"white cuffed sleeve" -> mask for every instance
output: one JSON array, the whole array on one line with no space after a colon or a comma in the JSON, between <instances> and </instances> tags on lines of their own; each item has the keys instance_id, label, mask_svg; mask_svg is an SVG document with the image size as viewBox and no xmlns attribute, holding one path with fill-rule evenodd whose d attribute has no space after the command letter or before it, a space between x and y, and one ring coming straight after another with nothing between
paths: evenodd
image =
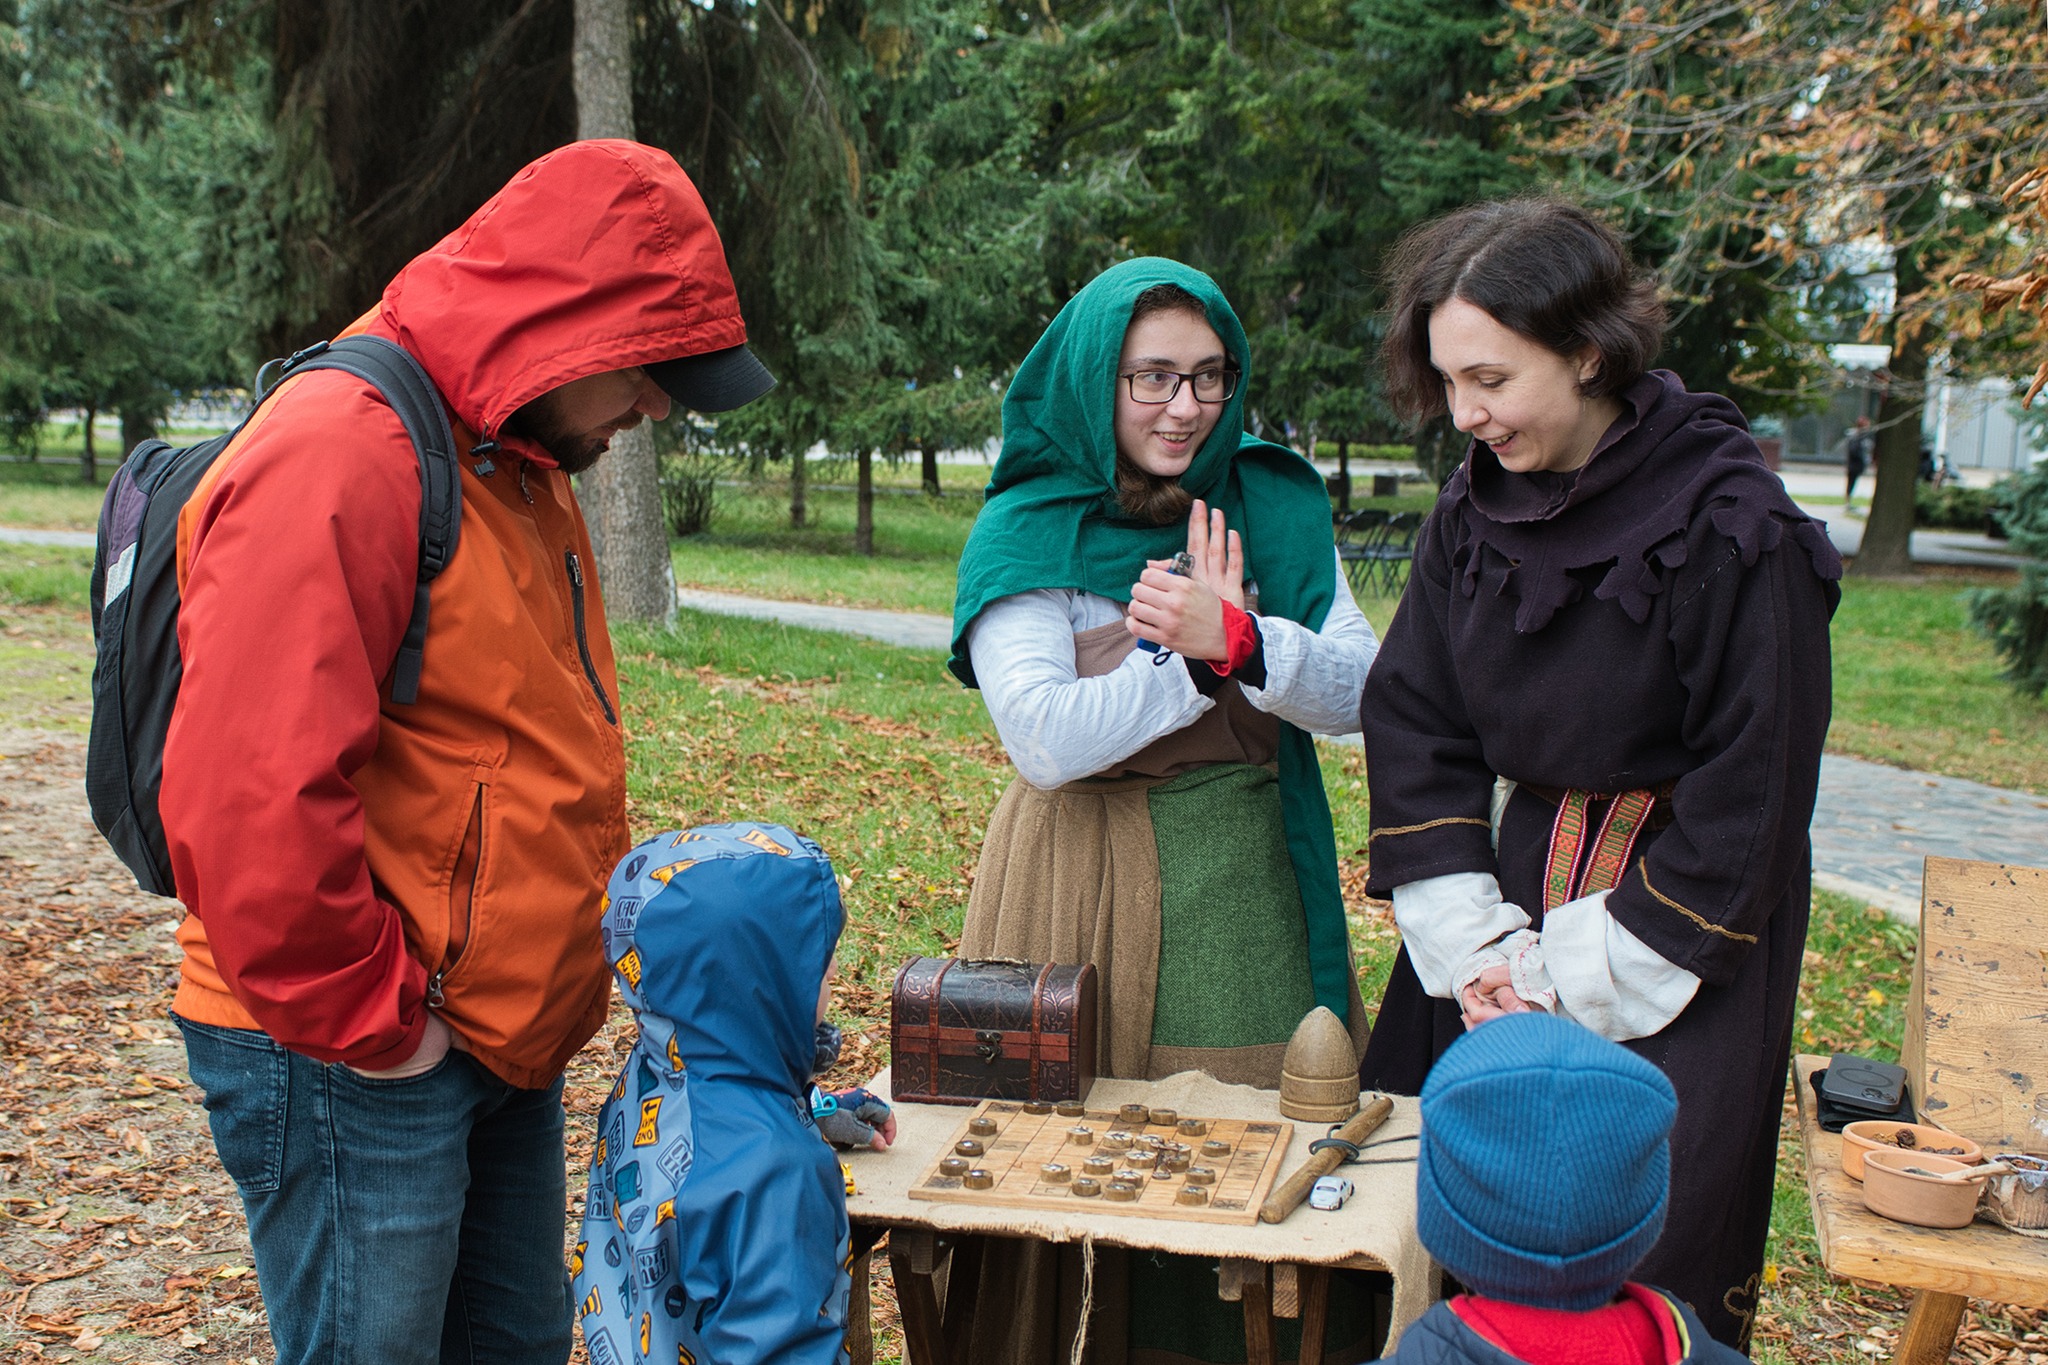
<instances>
[{"instance_id":1,"label":"white cuffed sleeve","mask_svg":"<svg viewBox=\"0 0 2048 1365\"><path fill-rule=\"evenodd\" d=\"M1547 914L1542 928L1543 964L1558 995L1562 1013L1609 1040L1620 1041L1650 1036L1662 1030L1689 1004L1702 983L1699 977L1667 960L1623 927L1605 910L1605 890L1567 903Z\"/></svg>"},{"instance_id":2,"label":"white cuffed sleeve","mask_svg":"<svg viewBox=\"0 0 2048 1365\"><path fill-rule=\"evenodd\" d=\"M1278 617L1258 616L1266 669L1266 685L1262 688L1243 687L1243 693L1253 705L1314 734L1341 735L1359 731L1359 709L1366 676L1378 650L1378 640L1352 595L1339 560L1335 596L1320 632Z\"/></svg>"},{"instance_id":3,"label":"white cuffed sleeve","mask_svg":"<svg viewBox=\"0 0 2048 1365\"><path fill-rule=\"evenodd\" d=\"M1474 955L1512 933L1530 925L1530 918L1519 906L1503 900L1494 874L1462 871L1396 886L1392 898L1395 918L1414 970L1428 995L1452 1000L1458 972Z\"/></svg>"},{"instance_id":4,"label":"white cuffed sleeve","mask_svg":"<svg viewBox=\"0 0 2048 1365\"><path fill-rule=\"evenodd\" d=\"M1012 595L988 604L968 629L967 650L984 699L1006 751L1026 782L1050 789L1101 771L1194 720L1214 704L1196 689L1180 657L1134 650L1115 671L1096 677L1077 677L1073 637L1076 631L1122 618L1116 603L1068 590L1047 589Z\"/></svg>"}]
</instances>

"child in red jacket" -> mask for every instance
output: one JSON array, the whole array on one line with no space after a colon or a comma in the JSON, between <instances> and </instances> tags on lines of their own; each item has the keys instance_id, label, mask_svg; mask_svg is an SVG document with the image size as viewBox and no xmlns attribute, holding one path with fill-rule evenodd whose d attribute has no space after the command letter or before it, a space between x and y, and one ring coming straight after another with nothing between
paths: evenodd
<instances>
[{"instance_id":1,"label":"child in red jacket","mask_svg":"<svg viewBox=\"0 0 2048 1365\"><path fill-rule=\"evenodd\" d=\"M1412 1365L1709 1365L1746 1359L1709 1337L1690 1305L1626 1278L1662 1231L1669 1186L1669 1134L1678 1107L1671 1085L1654 1065L1576 1024L1532 1011L1484 1023L1453 1045L1433 1068L1421 1094L1422 1132L1417 1185L1417 1231L1435 1258L1469 1291L1438 1305L1404 1333L1394 1360Z\"/></svg>"}]
</instances>

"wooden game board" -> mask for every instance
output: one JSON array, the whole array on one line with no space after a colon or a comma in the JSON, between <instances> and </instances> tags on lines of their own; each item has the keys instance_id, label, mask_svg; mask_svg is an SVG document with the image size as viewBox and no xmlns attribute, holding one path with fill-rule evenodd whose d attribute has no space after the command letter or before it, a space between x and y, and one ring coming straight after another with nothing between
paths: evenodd
<instances>
[{"instance_id":1,"label":"wooden game board","mask_svg":"<svg viewBox=\"0 0 2048 1365\"><path fill-rule=\"evenodd\" d=\"M1183 1134L1176 1125L1128 1123L1116 1109L1090 1109L1081 1114L1032 1113L1016 1102L985 1101L964 1118L935 1161L907 1191L910 1199L1136 1216L1170 1220L1251 1225L1274 1182L1293 1129L1289 1122L1191 1117L1207 1126L1202 1135ZM1214 1173L1206 1204L1177 1203L1177 1195L1190 1184L1183 1172L1160 1173L1157 1164L1140 1170L1135 1198L1107 1198L1112 1175L1084 1175L1087 1158L1107 1155L1119 1170L1138 1165L1109 1148L1118 1133L1130 1135L1133 1150L1150 1145L1141 1140L1149 1136L1188 1146L1190 1166ZM974 1138L986 1148L982 1155L966 1158L972 1168L993 1177L992 1188L969 1188L964 1178L941 1170L979 1120L994 1122L995 1132ZM1071 1174L1066 1183L1049 1182L1040 1172L1047 1163L1066 1164ZM1075 1194L1074 1180L1096 1178L1101 1191L1090 1198ZM1091 1129L1092 1142L1080 1146L1068 1134L1077 1125ZM1205 1140L1227 1143L1228 1154L1202 1155Z\"/></svg>"}]
</instances>

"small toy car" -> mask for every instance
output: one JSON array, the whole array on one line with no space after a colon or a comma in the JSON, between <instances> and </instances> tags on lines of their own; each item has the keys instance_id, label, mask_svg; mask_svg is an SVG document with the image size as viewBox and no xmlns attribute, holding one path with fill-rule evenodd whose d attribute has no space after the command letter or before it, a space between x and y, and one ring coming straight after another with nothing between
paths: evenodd
<instances>
[{"instance_id":1,"label":"small toy car","mask_svg":"<svg viewBox=\"0 0 2048 1365\"><path fill-rule=\"evenodd\" d=\"M1317 1180L1311 1190L1308 1201L1312 1208L1324 1211L1333 1211L1341 1208L1354 1192L1354 1185L1349 1179L1334 1175L1326 1175Z\"/></svg>"}]
</instances>

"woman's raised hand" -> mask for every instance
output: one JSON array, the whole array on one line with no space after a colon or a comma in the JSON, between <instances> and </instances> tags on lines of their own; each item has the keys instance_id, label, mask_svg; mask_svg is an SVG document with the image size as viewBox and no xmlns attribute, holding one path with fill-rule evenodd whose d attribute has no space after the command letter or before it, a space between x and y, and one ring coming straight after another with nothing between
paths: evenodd
<instances>
[{"instance_id":1,"label":"woman's raised hand","mask_svg":"<svg viewBox=\"0 0 2048 1365\"><path fill-rule=\"evenodd\" d=\"M1198 498L1192 504L1188 529L1187 552L1194 563L1189 575L1205 584L1221 599L1242 610L1245 604L1243 587L1244 559L1241 538L1235 530L1226 530L1224 512L1220 509L1211 509Z\"/></svg>"}]
</instances>

